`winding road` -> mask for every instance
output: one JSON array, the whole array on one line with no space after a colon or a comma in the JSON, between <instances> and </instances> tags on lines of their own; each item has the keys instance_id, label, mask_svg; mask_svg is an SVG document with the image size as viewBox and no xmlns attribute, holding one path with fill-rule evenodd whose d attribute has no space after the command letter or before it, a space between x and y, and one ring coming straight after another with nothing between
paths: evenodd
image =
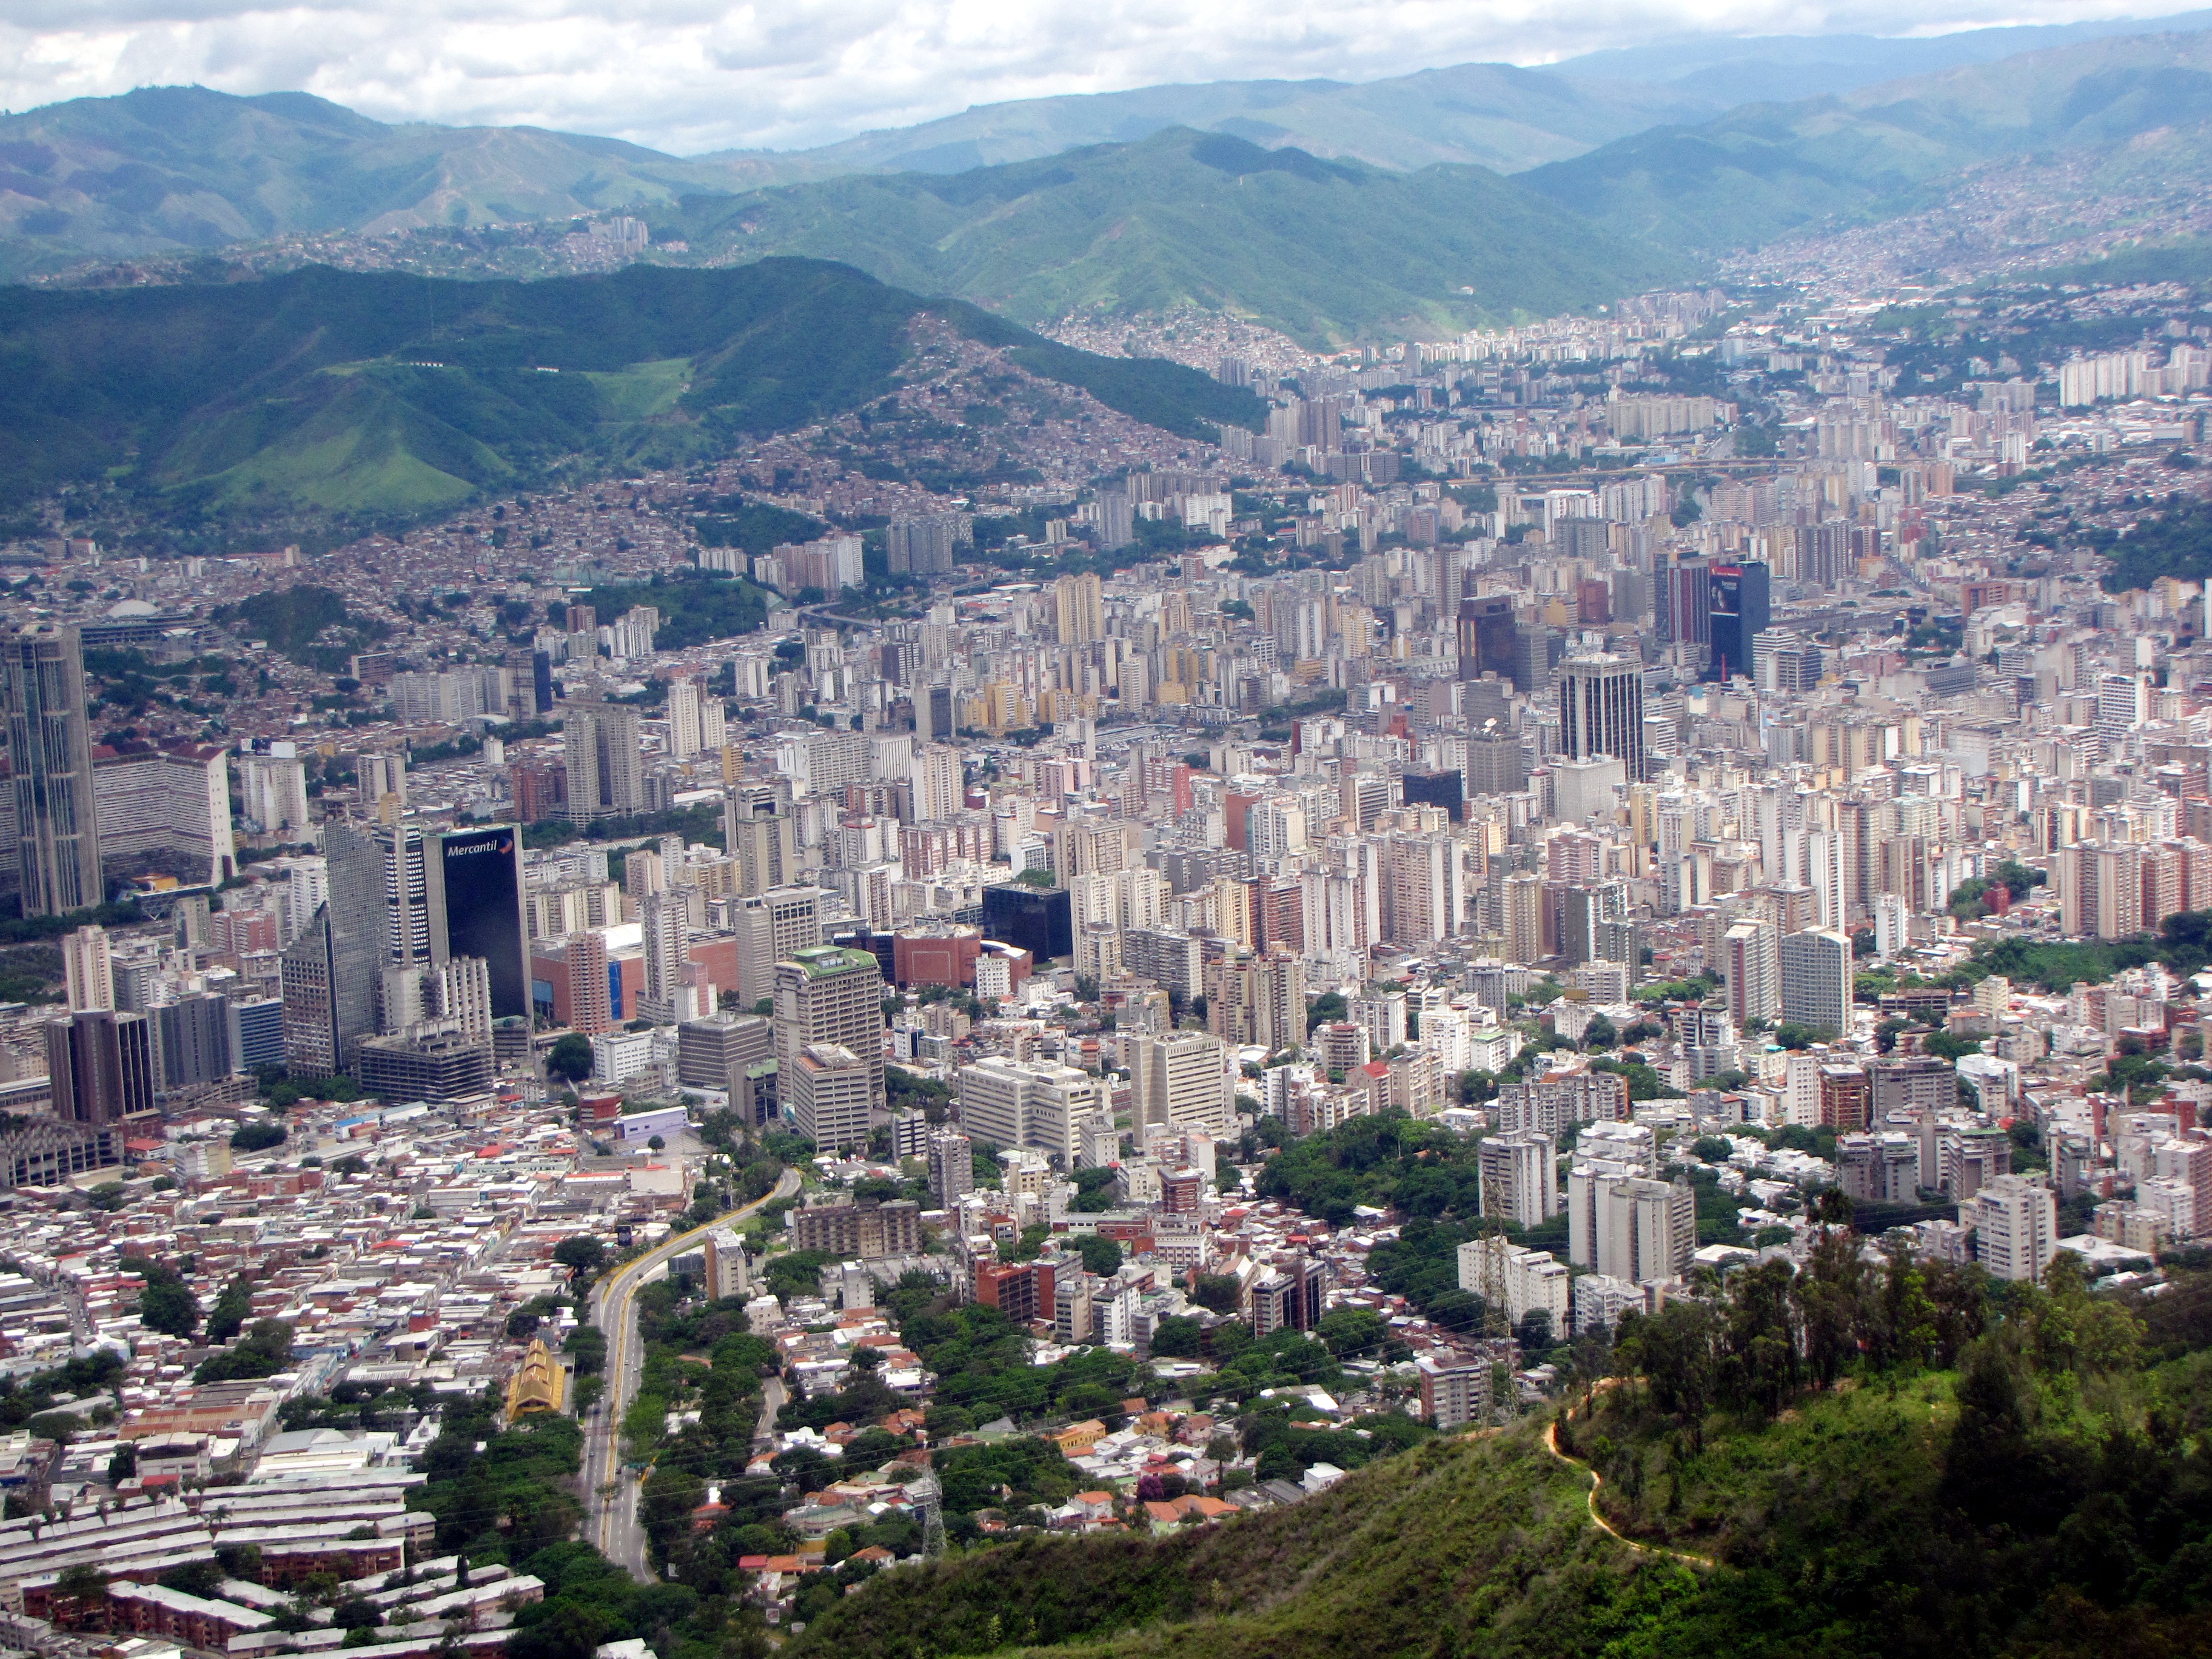
<instances>
[{"instance_id":1,"label":"winding road","mask_svg":"<svg viewBox=\"0 0 2212 1659\"><path fill-rule=\"evenodd\" d=\"M1559 1450L1557 1440L1557 1420L1547 1426L1543 1442L1553 1457L1590 1475L1591 1484L1587 1497L1588 1511L1594 1524L1616 1540L1639 1553L1667 1556L1699 1568L1711 1569L1717 1564L1710 1558L1643 1543L1626 1536L1602 1516L1595 1501L1603 1479L1595 1468Z\"/></svg>"},{"instance_id":2,"label":"winding road","mask_svg":"<svg viewBox=\"0 0 2212 1659\"><path fill-rule=\"evenodd\" d=\"M787 1170L769 1194L700 1228L674 1235L611 1272L593 1291L593 1318L606 1337L606 1390L594 1413L586 1419L582 1474L587 1515L586 1536L607 1557L642 1582L653 1582L646 1556L644 1534L637 1521L638 1474L623 1467L618 1446L622 1416L634 1398L641 1373L644 1347L636 1330L635 1296L651 1274L714 1230L741 1220L773 1200L795 1195L801 1183L798 1171Z\"/></svg>"}]
</instances>

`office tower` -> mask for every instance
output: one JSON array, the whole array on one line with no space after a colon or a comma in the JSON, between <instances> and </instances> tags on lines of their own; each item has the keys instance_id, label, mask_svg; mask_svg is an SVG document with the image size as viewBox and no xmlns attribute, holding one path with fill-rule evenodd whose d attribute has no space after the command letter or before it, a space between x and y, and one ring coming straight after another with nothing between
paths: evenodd
<instances>
[{"instance_id":1,"label":"office tower","mask_svg":"<svg viewBox=\"0 0 2212 1659\"><path fill-rule=\"evenodd\" d=\"M68 935L62 941L69 1008L73 1012L115 1009L116 1006L111 945L105 927L88 926Z\"/></svg>"},{"instance_id":2,"label":"office tower","mask_svg":"<svg viewBox=\"0 0 2212 1659\"><path fill-rule=\"evenodd\" d=\"M1464 798L1465 775L1459 770L1419 771L1408 769L1401 778L1404 805L1432 805L1443 807L1453 823L1462 823L1465 817Z\"/></svg>"},{"instance_id":3,"label":"office tower","mask_svg":"<svg viewBox=\"0 0 2212 1659\"><path fill-rule=\"evenodd\" d=\"M1614 655L1600 654L1571 659L1560 666L1559 697L1564 742L1569 759L1581 761L1601 755L1621 760L1629 782L1644 781L1648 776L1644 726L1643 676L1640 665Z\"/></svg>"},{"instance_id":4,"label":"office tower","mask_svg":"<svg viewBox=\"0 0 2212 1659\"><path fill-rule=\"evenodd\" d=\"M644 809L642 761L638 710L633 707L587 699L570 700L564 716L564 743L567 773L567 815L574 822L635 815Z\"/></svg>"},{"instance_id":5,"label":"office tower","mask_svg":"<svg viewBox=\"0 0 2212 1659\"><path fill-rule=\"evenodd\" d=\"M985 937L1027 950L1040 966L1050 958L1072 956L1073 949L1073 904L1065 887L1037 888L1019 882L985 888L982 925Z\"/></svg>"},{"instance_id":6,"label":"office tower","mask_svg":"<svg viewBox=\"0 0 2212 1659\"><path fill-rule=\"evenodd\" d=\"M1527 788L1528 775L1525 751L1519 738L1508 731L1493 727L1480 731L1468 739L1467 793L1471 797L1516 793Z\"/></svg>"},{"instance_id":7,"label":"office tower","mask_svg":"<svg viewBox=\"0 0 2212 1659\"><path fill-rule=\"evenodd\" d=\"M2146 681L2142 675L2111 673L2100 676L2097 683L2097 727L2106 757L2115 754L2127 733L2148 718L2148 692Z\"/></svg>"},{"instance_id":8,"label":"office tower","mask_svg":"<svg viewBox=\"0 0 2212 1659\"><path fill-rule=\"evenodd\" d=\"M1659 610L1659 636L1678 644L1705 644L1711 637L1712 560L1694 556L1663 568L1662 599Z\"/></svg>"},{"instance_id":9,"label":"office tower","mask_svg":"<svg viewBox=\"0 0 2212 1659\"><path fill-rule=\"evenodd\" d=\"M92 1010L49 1023L46 1029L47 1061L54 1116L64 1121L89 1125L111 1124L157 1111L151 1036L146 1015Z\"/></svg>"},{"instance_id":10,"label":"office tower","mask_svg":"<svg viewBox=\"0 0 2212 1659\"><path fill-rule=\"evenodd\" d=\"M1457 607L1458 678L1462 681L1477 681L1486 672L1510 678L1514 673L1516 630L1513 602L1509 595L1462 599Z\"/></svg>"},{"instance_id":11,"label":"office tower","mask_svg":"<svg viewBox=\"0 0 2212 1659\"><path fill-rule=\"evenodd\" d=\"M928 1182L933 1205L940 1209L949 1209L974 1188L973 1146L969 1136L945 1127L930 1135L927 1143Z\"/></svg>"},{"instance_id":12,"label":"office tower","mask_svg":"<svg viewBox=\"0 0 2212 1659\"><path fill-rule=\"evenodd\" d=\"M884 1103L882 975L876 957L868 951L827 945L817 945L799 949L775 963L774 1002L777 1057L781 1078L788 1078L801 1050L814 1044L832 1044L848 1049L867 1067L871 1102L878 1107Z\"/></svg>"},{"instance_id":13,"label":"office tower","mask_svg":"<svg viewBox=\"0 0 2212 1659\"><path fill-rule=\"evenodd\" d=\"M425 897L429 916L433 960L466 957L483 962L488 976L493 1018L527 1018L532 1012L520 832L514 825L502 825L440 833L428 837L424 854Z\"/></svg>"},{"instance_id":14,"label":"office tower","mask_svg":"<svg viewBox=\"0 0 2212 1659\"><path fill-rule=\"evenodd\" d=\"M1066 1168L1074 1164L1084 1125L1109 1110L1097 1078L1079 1068L1051 1062L1023 1062L993 1055L957 1072L960 1128L966 1138L1004 1150L1034 1147Z\"/></svg>"},{"instance_id":15,"label":"office tower","mask_svg":"<svg viewBox=\"0 0 2212 1659\"><path fill-rule=\"evenodd\" d=\"M1523 1228L1540 1225L1559 1212L1554 1143L1549 1136L1531 1133L1492 1134L1478 1144L1480 1214L1486 1218L1499 1218Z\"/></svg>"},{"instance_id":16,"label":"office tower","mask_svg":"<svg viewBox=\"0 0 2212 1659\"><path fill-rule=\"evenodd\" d=\"M921 749L915 757L913 770L913 817L916 822L933 823L951 819L964 807L963 763L957 750L932 744Z\"/></svg>"},{"instance_id":17,"label":"office tower","mask_svg":"<svg viewBox=\"0 0 2212 1659\"><path fill-rule=\"evenodd\" d=\"M957 735L956 698L951 687L944 684L915 687L913 696L916 738L924 742L943 742Z\"/></svg>"},{"instance_id":18,"label":"office tower","mask_svg":"<svg viewBox=\"0 0 2212 1659\"><path fill-rule=\"evenodd\" d=\"M1532 623L1517 626L1514 641L1511 676L1517 690L1524 696L1534 696L1550 686L1560 639L1556 631Z\"/></svg>"},{"instance_id":19,"label":"office tower","mask_svg":"<svg viewBox=\"0 0 2212 1659\"><path fill-rule=\"evenodd\" d=\"M1188 1031L1162 1035L1139 1034L1132 1042L1133 1097L1135 1121L1139 1129L1156 1125L1218 1139L1229 1133L1234 1122L1232 1092L1222 1045L1209 1035Z\"/></svg>"},{"instance_id":20,"label":"office tower","mask_svg":"<svg viewBox=\"0 0 2212 1659\"><path fill-rule=\"evenodd\" d=\"M237 1068L233 1048L233 1023L228 1000L214 994L187 996L149 1011L157 1097L164 1103L188 1099L194 1092L226 1081Z\"/></svg>"},{"instance_id":21,"label":"office tower","mask_svg":"<svg viewBox=\"0 0 2212 1659\"><path fill-rule=\"evenodd\" d=\"M822 1151L833 1152L864 1145L869 1137L872 1111L880 1097L875 1081L880 1072L844 1044L823 1042L804 1044L780 1069L780 1085L784 1100L791 1108L798 1132Z\"/></svg>"},{"instance_id":22,"label":"office tower","mask_svg":"<svg viewBox=\"0 0 2212 1659\"><path fill-rule=\"evenodd\" d=\"M748 1068L774 1059L774 1027L769 1019L748 1013L718 1011L684 1022L678 1028L678 1081L683 1087L728 1091L734 1099L738 1091L738 1080Z\"/></svg>"},{"instance_id":23,"label":"office tower","mask_svg":"<svg viewBox=\"0 0 2212 1659\"><path fill-rule=\"evenodd\" d=\"M1062 576L1055 582L1054 591L1059 639L1062 645L1091 643L1105 637L1102 587L1098 575L1087 572Z\"/></svg>"},{"instance_id":24,"label":"office tower","mask_svg":"<svg viewBox=\"0 0 2212 1659\"><path fill-rule=\"evenodd\" d=\"M1727 1012L1739 1026L1752 1019L1774 1019L1782 1013L1778 933L1770 923L1745 920L1729 927L1723 940L1722 974Z\"/></svg>"},{"instance_id":25,"label":"office tower","mask_svg":"<svg viewBox=\"0 0 2212 1659\"><path fill-rule=\"evenodd\" d=\"M226 1014L229 1023L229 1043L234 1068L239 1073L250 1076L285 1066L284 1006L281 998L256 998L244 1000L225 999Z\"/></svg>"},{"instance_id":26,"label":"office tower","mask_svg":"<svg viewBox=\"0 0 2212 1659\"><path fill-rule=\"evenodd\" d=\"M249 833L298 840L309 827L310 820L303 761L295 752L296 744L283 743L269 744L270 753L250 752L241 748L239 763L244 823Z\"/></svg>"},{"instance_id":27,"label":"office tower","mask_svg":"<svg viewBox=\"0 0 2212 1659\"><path fill-rule=\"evenodd\" d=\"M1978 1257L1983 1267L1995 1278L2015 1282L2039 1280L2055 1255L2057 1235L2057 1197L2052 1189L2018 1176L1999 1175L1984 1182L1962 1208L1961 1221L1971 1219L1977 1237Z\"/></svg>"},{"instance_id":28,"label":"office tower","mask_svg":"<svg viewBox=\"0 0 2212 1659\"><path fill-rule=\"evenodd\" d=\"M0 672L0 696L5 699L15 812L17 870L21 914L26 917L60 914L98 905L104 896L81 638L76 628L37 622L19 628L9 639Z\"/></svg>"},{"instance_id":29,"label":"office tower","mask_svg":"<svg viewBox=\"0 0 2212 1659\"><path fill-rule=\"evenodd\" d=\"M1783 1020L1828 1030L1840 1037L1849 1035L1855 984L1851 941L1839 932L1811 930L1784 934L1779 946L1780 993Z\"/></svg>"},{"instance_id":30,"label":"office tower","mask_svg":"<svg viewBox=\"0 0 2212 1659\"><path fill-rule=\"evenodd\" d=\"M1745 562L1738 564L1714 565L1711 571L1710 664L1703 678L1720 683L1735 677L1749 677L1753 670L1753 644L1757 635L1770 628L1769 568L1760 562Z\"/></svg>"},{"instance_id":31,"label":"office tower","mask_svg":"<svg viewBox=\"0 0 2212 1659\"><path fill-rule=\"evenodd\" d=\"M283 954L281 968L288 1068L296 1078L320 1078L349 1071L358 1042L378 1030L376 1014L388 921L386 859L374 833L362 826L335 822L325 826L326 898Z\"/></svg>"}]
</instances>

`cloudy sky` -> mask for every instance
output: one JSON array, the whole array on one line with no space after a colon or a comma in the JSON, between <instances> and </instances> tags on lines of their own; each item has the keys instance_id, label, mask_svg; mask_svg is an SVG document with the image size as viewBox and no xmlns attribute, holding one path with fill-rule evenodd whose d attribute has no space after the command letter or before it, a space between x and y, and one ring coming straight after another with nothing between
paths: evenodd
<instances>
[{"instance_id":1,"label":"cloudy sky","mask_svg":"<svg viewBox=\"0 0 2212 1659\"><path fill-rule=\"evenodd\" d=\"M190 82L238 94L304 88L383 119L538 125L617 137L683 154L738 146L797 147L954 112L976 103L1185 81L1277 76L1364 80L1474 60L1533 63L1698 30L1729 33L1937 33L1967 27L2157 15L2179 9L2151 0L1841 0L1793 5L1759 0L8 0L0 8L0 106L17 111L70 97Z\"/></svg>"}]
</instances>

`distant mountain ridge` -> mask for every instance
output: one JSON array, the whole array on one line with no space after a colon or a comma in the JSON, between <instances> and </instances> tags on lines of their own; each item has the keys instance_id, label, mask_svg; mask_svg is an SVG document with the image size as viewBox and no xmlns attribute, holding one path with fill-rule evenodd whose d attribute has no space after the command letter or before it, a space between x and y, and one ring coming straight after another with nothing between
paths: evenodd
<instances>
[{"instance_id":1,"label":"distant mountain ridge","mask_svg":"<svg viewBox=\"0 0 2212 1659\"><path fill-rule=\"evenodd\" d=\"M1106 145L957 174L866 174L686 203L652 221L703 252L801 255L845 261L906 289L953 295L1018 319L1040 323L1075 311L1157 312L1186 305L1232 310L1318 347L1408 331L1426 334L1580 308L1687 275L1690 264L1597 229L1483 167L1439 165L1407 174L1227 136L1171 128L1133 144Z\"/></svg>"},{"instance_id":2,"label":"distant mountain ridge","mask_svg":"<svg viewBox=\"0 0 2212 1659\"><path fill-rule=\"evenodd\" d=\"M2191 131L2212 124L2212 33L2193 32L2103 39L1795 103L1747 104L1704 125L1655 128L1519 177L1523 186L1619 234L1700 254L1753 246L1831 217L1875 219L1915 206L1929 183L1979 162L2045 152L2109 150L2169 130Z\"/></svg>"}]
</instances>

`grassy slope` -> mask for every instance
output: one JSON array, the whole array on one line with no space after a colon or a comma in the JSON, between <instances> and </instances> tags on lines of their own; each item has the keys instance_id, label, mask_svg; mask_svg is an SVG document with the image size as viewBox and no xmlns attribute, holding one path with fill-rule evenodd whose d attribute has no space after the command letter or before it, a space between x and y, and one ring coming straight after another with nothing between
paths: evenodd
<instances>
[{"instance_id":1,"label":"grassy slope","mask_svg":"<svg viewBox=\"0 0 2212 1659\"><path fill-rule=\"evenodd\" d=\"M2133 36L2065 47L1799 103L1747 105L1702 126L1656 128L1522 176L1529 189L1621 233L1680 248L1710 250L1755 244L1834 215L1872 218L1915 204L1932 181L1978 161L2058 149L2112 149L2172 125L2201 121L2212 108L2212 34Z\"/></svg>"},{"instance_id":2,"label":"grassy slope","mask_svg":"<svg viewBox=\"0 0 2212 1659\"><path fill-rule=\"evenodd\" d=\"M799 253L846 260L901 286L956 295L1030 322L1091 307L1133 313L1188 303L1236 310L1316 344L1407 329L1433 333L1523 314L1556 314L1683 275L1687 265L1600 231L1479 167L1433 167L1408 176L1177 128L1141 141L955 175L863 176L689 204L678 227L695 246L729 246L748 253Z\"/></svg>"},{"instance_id":3,"label":"grassy slope","mask_svg":"<svg viewBox=\"0 0 2212 1659\"><path fill-rule=\"evenodd\" d=\"M445 507L477 490L507 486L566 455L635 455L641 443L699 447L807 423L883 394L905 355L907 325L926 302L841 265L780 258L724 271L632 267L608 276L478 284L310 269L253 284L111 290L15 290L0 308L0 501L119 467L131 483L222 507L283 500L337 511L409 513ZM1053 345L964 307L945 312L965 331L1015 349L1035 373L1091 389L1104 403L1181 432L1258 415L1253 398L1175 365L1098 359Z\"/></svg>"},{"instance_id":4,"label":"grassy slope","mask_svg":"<svg viewBox=\"0 0 2212 1659\"><path fill-rule=\"evenodd\" d=\"M1607 1566L1627 1553L1589 1526L1579 1478L1547 1455L1526 1428L1504 1438L1438 1440L1349 1477L1329 1492L1294 1506L1158 1542L1130 1539L1030 1543L882 1577L792 1644L793 1659L833 1652L899 1659L1051 1644L1050 1650L1197 1659L1264 1653L1283 1659L1456 1652L1474 1645L1499 1659L1595 1651L1617 1627L1620 1601L1663 1596L1680 1575L1668 1564L1628 1562L1618 1575Z\"/></svg>"},{"instance_id":5,"label":"grassy slope","mask_svg":"<svg viewBox=\"0 0 2212 1659\"><path fill-rule=\"evenodd\" d=\"M1568 1445L1605 1472L1601 1511L1629 1539L1716 1560L1706 1571L1607 1539L1588 1522L1585 1477L1541 1450L1531 1425L1490 1440L1441 1440L1359 1473L1322 1498L1188 1537L1026 1544L882 1577L812 1627L791 1651L869 1659L1019 1650L1115 1659L1228 1659L1258 1653L1313 1659L1443 1654L1656 1659L1802 1659L1802 1656L2180 1655L2212 1641L2208 1454L2181 1438L2212 1425L2212 1354L2198 1350L2130 1375L2049 1373L2023 1386L2027 1438L1974 1492L1952 1483L1962 1381L1952 1372L1901 1376L1809 1396L1771 1424L1711 1418L1700 1452L1632 1389L1601 1399L1598 1415L1575 1423Z\"/></svg>"}]
</instances>

